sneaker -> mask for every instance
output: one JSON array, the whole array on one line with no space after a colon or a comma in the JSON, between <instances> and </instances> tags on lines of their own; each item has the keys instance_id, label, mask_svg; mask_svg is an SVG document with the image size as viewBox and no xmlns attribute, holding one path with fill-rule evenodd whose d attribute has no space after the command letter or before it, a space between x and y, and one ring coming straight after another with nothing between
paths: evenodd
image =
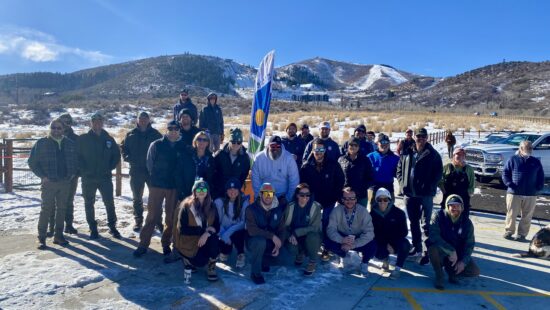
<instances>
[{"instance_id":1,"label":"sneaker","mask_svg":"<svg viewBox=\"0 0 550 310\"><path fill-rule=\"evenodd\" d=\"M517 235L517 238L516 236L515 241L524 242L526 241L526 237L521 235Z\"/></svg>"},{"instance_id":2,"label":"sneaker","mask_svg":"<svg viewBox=\"0 0 550 310\"><path fill-rule=\"evenodd\" d=\"M119 231L114 227L112 228L110 228L109 232L113 237L117 239L121 239L122 237Z\"/></svg>"},{"instance_id":3,"label":"sneaker","mask_svg":"<svg viewBox=\"0 0 550 310\"><path fill-rule=\"evenodd\" d=\"M226 262L228 260L229 256L229 255L221 253L220 253L218 257L219 261L222 262Z\"/></svg>"},{"instance_id":4,"label":"sneaker","mask_svg":"<svg viewBox=\"0 0 550 310\"><path fill-rule=\"evenodd\" d=\"M71 225L67 225L64 230L65 233L72 234L77 234L78 232L76 228L75 228Z\"/></svg>"},{"instance_id":5,"label":"sneaker","mask_svg":"<svg viewBox=\"0 0 550 310\"><path fill-rule=\"evenodd\" d=\"M310 276L315 272L316 268L316 262L310 260L307 265L305 269L304 270L304 275L306 276Z\"/></svg>"},{"instance_id":6,"label":"sneaker","mask_svg":"<svg viewBox=\"0 0 550 310\"><path fill-rule=\"evenodd\" d=\"M326 250L323 250L321 256L321 261L326 262L330 261L330 252Z\"/></svg>"},{"instance_id":7,"label":"sneaker","mask_svg":"<svg viewBox=\"0 0 550 310\"><path fill-rule=\"evenodd\" d=\"M506 232L503 236L504 239L510 240L514 240L513 235L512 233L508 232Z\"/></svg>"},{"instance_id":8,"label":"sneaker","mask_svg":"<svg viewBox=\"0 0 550 310\"><path fill-rule=\"evenodd\" d=\"M419 260L418 263L423 266L429 264L430 261L427 252L425 252Z\"/></svg>"},{"instance_id":9,"label":"sneaker","mask_svg":"<svg viewBox=\"0 0 550 310\"><path fill-rule=\"evenodd\" d=\"M254 283L258 285L266 283L265 282L265 280L262 274L255 275L257 274L252 273L251 278L253 282Z\"/></svg>"},{"instance_id":10,"label":"sneaker","mask_svg":"<svg viewBox=\"0 0 550 310\"><path fill-rule=\"evenodd\" d=\"M141 257L143 255L147 252L147 248L142 246L138 246L138 248L133 252L133 256L137 258Z\"/></svg>"},{"instance_id":11,"label":"sneaker","mask_svg":"<svg viewBox=\"0 0 550 310\"><path fill-rule=\"evenodd\" d=\"M389 271L389 257L384 259L382 264L381 269L385 271Z\"/></svg>"},{"instance_id":12,"label":"sneaker","mask_svg":"<svg viewBox=\"0 0 550 310\"><path fill-rule=\"evenodd\" d=\"M96 230L92 230L90 233L90 235L89 239L91 240L98 239L99 237L98 231Z\"/></svg>"},{"instance_id":13,"label":"sneaker","mask_svg":"<svg viewBox=\"0 0 550 310\"><path fill-rule=\"evenodd\" d=\"M209 263L208 261L207 272L207 277L208 281L217 281L218 279L217 273L216 270L216 260L214 259L210 259Z\"/></svg>"},{"instance_id":14,"label":"sneaker","mask_svg":"<svg viewBox=\"0 0 550 310\"><path fill-rule=\"evenodd\" d=\"M246 258L244 253L240 253L242 254L238 254L236 262L236 268L243 268L245 266L246 262Z\"/></svg>"},{"instance_id":15,"label":"sneaker","mask_svg":"<svg viewBox=\"0 0 550 310\"><path fill-rule=\"evenodd\" d=\"M135 226L134 224L133 231L135 232L139 232L142 228L142 221L136 221Z\"/></svg>"},{"instance_id":16,"label":"sneaker","mask_svg":"<svg viewBox=\"0 0 550 310\"><path fill-rule=\"evenodd\" d=\"M391 271L390 275L390 279L394 279L394 280L399 278L401 273L399 267L397 267L392 271Z\"/></svg>"},{"instance_id":17,"label":"sneaker","mask_svg":"<svg viewBox=\"0 0 550 310\"><path fill-rule=\"evenodd\" d=\"M170 247L171 246L164 246L162 247L163 253L164 257L165 256L169 255L172 251Z\"/></svg>"},{"instance_id":18,"label":"sneaker","mask_svg":"<svg viewBox=\"0 0 550 310\"><path fill-rule=\"evenodd\" d=\"M58 236L60 237L54 237L53 243L58 245L63 246L67 245L70 243L62 236Z\"/></svg>"},{"instance_id":19,"label":"sneaker","mask_svg":"<svg viewBox=\"0 0 550 310\"><path fill-rule=\"evenodd\" d=\"M303 264L305 256L303 255L305 254L298 254L295 259L294 264L297 266L301 266Z\"/></svg>"},{"instance_id":20,"label":"sneaker","mask_svg":"<svg viewBox=\"0 0 550 310\"><path fill-rule=\"evenodd\" d=\"M47 247L46 242L46 238L38 238L38 242L37 249L40 250L45 250Z\"/></svg>"},{"instance_id":21,"label":"sneaker","mask_svg":"<svg viewBox=\"0 0 550 310\"><path fill-rule=\"evenodd\" d=\"M361 274L365 277L367 277L369 273L368 268L368 263L362 263L360 264L360 268Z\"/></svg>"}]
</instances>

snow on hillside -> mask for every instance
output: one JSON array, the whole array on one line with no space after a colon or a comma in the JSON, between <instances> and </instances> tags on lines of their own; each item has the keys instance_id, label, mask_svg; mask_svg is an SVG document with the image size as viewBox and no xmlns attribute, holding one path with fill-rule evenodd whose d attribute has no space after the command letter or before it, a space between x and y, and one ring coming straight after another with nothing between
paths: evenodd
<instances>
[{"instance_id":1,"label":"snow on hillside","mask_svg":"<svg viewBox=\"0 0 550 310\"><path fill-rule=\"evenodd\" d=\"M403 83L409 81L399 73L395 69L384 66L378 65L373 65L370 70L368 75L366 75L357 82L352 85L362 90L366 90L371 88L377 81L381 80L388 81L391 85L395 85Z\"/></svg>"}]
</instances>

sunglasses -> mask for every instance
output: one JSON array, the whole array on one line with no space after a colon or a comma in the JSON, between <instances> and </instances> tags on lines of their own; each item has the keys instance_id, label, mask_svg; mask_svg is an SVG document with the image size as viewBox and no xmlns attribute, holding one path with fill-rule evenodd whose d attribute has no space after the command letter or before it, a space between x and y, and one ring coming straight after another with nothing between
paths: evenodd
<instances>
[{"instance_id":1,"label":"sunglasses","mask_svg":"<svg viewBox=\"0 0 550 310\"><path fill-rule=\"evenodd\" d=\"M49 127L53 130L63 130L63 127L55 126Z\"/></svg>"},{"instance_id":2,"label":"sunglasses","mask_svg":"<svg viewBox=\"0 0 550 310\"><path fill-rule=\"evenodd\" d=\"M168 131L179 131L179 127L168 127Z\"/></svg>"},{"instance_id":3,"label":"sunglasses","mask_svg":"<svg viewBox=\"0 0 550 310\"><path fill-rule=\"evenodd\" d=\"M262 196L268 198L272 198L274 196L274 192L270 192L266 191L267 192L262 192Z\"/></svg>"},{"instance_id":4,"label":"sunglasses","mask_svg":"<svg viewBox=\"0 0 550 310\"><path fill-rule=\"evenodd\" d=\"M207 193L208 191L209 190L205 187L203 188L198 188L194 191L197 193Z\"/></svg>"},{"instance_id":5,"label":"sunglasses","mask_svg":"<svg viewBox=\"0 0 550 310\"><path fill-rule=\"evenodd\" d=\"M317 147L319 148L315 148L314 151L314 152L319 153L323 153L327 150L323 147Z\"/></svg>"},{"instance_id":6,"label":"sunglasses","mask_svg":"<svg viewBox=\"0 0 550 310\"><path fill-rule=\"evenodd\" d=\"M342 200L347 201L352 201L356 200L356 197L343 197Z\"/></svg>"},{"instance_id":7,"label":"sunglasses","mask_svg":"<svg viewBox=\"0 0 550 310\"><path fill-rule=\"evenodd\" d=\"M382 145L385 145L383 146L389 145L389 142L385 140L383 141L378 142Z\"/></svg>"},{"instance_id":8,"label":"sunglasses","mask_svg":"<svg viewBox=\"0 0 550 310\"><path fill-rule=\"evenodd\" d=\"M230 141L231 144L239 145L242 144L242 141Z\"/></svg>"},{"instance_id":9,"label":"sunglasses","mask_svg":"<svg viewBox=\"0 0 550 310\"><path fill-rule=\"evenodd\" d=\"M208 142L211 141L207 138L197 138L196 140L199 142Z\"/></svg>"},{"instance_id":10,"label":"sunglasses","mask_svg":"<svg viewBox=\"0 0 550 310\"><path fill-rule=\"evenodd\" d=\"M271 144L269 145L270 149L280 149L281 147L281 145L277 144Z\"/></svg>"},{"instance_id":11,"label":"sunglasses","mask_svg":"<svg viewBox=\"0 0 550 310\"><path fill-rule=\"evenodd\" d=\"M302 198L309 197L312 195L309 193L298 193L298 196Z\"/></svg>"},{"instance_id":12,"label":"sunglasses","mask_svg":"<svg viewBox=\"0 0 550 310\"><path fill-rule=\"evenodd\" d=\"M380 198L376 200L379 202L389 202L389 199L387 198Z\"/></svg>"}]
</instances>

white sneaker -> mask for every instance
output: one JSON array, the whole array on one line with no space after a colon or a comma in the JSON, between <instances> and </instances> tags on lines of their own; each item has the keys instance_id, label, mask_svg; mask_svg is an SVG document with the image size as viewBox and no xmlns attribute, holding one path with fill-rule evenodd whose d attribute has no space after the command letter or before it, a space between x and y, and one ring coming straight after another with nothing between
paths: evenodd
<instances>
[{"instance_id":1,"label":"white sneaker","mask_svg":"<svg viewBox=\"0 0 550 310\"><path fill-rule=\"evenodd\" d=\"M246 262L246 258L244 253L242 253L237 256L236 264L236 268L243 268L245 266Z\"/></svg>"},{"instance_id":2,"label":"white sneaker","mask_svg":"<svg viewBox=\"0 0 550 310\"><path fill-rule=\"evenodd\" d=\"M222 262L226 262L228 259L228 255L221 253L220 253L218 257L219 261Z\"/></svg>"},{"instance_id":3,"label":"white sneaker","mask_svg":"<svg viewBox=\"0 0 550 310\"><path fill-rule=\"evenodd\" d=\"M361 263L360 266L360 270L363 276L366 277L367 277L369 273L368 268L368 263Z\"/></svg>"},{"instance_id":4,"label":"white sneaker","mask_svg":"<svg viewBox=\"0 0 550 310\"><path fill-rule=\"evenodd\" d=\"M384 258L381 268L383 269L381 270L388 271L389 271L389 257L385 259Z\"/></svg>"}]
</instances>

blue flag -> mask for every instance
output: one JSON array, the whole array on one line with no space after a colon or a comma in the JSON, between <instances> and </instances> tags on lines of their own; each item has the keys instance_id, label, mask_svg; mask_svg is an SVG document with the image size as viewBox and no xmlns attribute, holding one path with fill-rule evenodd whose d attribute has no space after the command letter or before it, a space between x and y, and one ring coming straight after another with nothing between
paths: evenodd
<instances>
[{"instance_id":1,"label":"blue flag","mask_svg":"<svg viewBox=\"0 0 550 310\"><path fill-rule=\"evenodd\" d=\"M252 159L264 148L265 131L268 117L271 98L271 90L274 71L274 51L270 51L263 59L259 67L255 83L255 93L252 105L250 135L248 151Z\"/></svg>"}]
</instances>

